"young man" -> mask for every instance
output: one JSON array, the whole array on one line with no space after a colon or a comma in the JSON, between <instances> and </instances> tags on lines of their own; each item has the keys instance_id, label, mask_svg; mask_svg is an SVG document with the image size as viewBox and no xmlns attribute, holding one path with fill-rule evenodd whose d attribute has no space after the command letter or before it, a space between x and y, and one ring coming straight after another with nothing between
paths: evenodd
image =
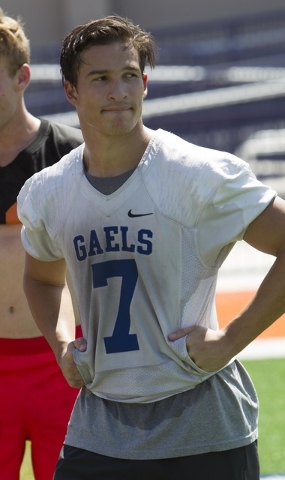
<instances>
[{"instance_id":1,"label":"young man","mask_svg":"<svg viewBox=\"0 0 285 480\"><path fill-rule=\"evenodd\" d=\"M150 35L127 19L111 16L76 27L63 41L61 56L63 83L68 100L76 107L85 143L55 165L27 181L18 198L18 212L23 223L22 240L27 252L24 285L30 307L37 324L51 346L69 384L82 388L75 404L61 456L56 467L55 480L79 480L95 478L131 480L148 478L176 480L177 476L197 480L259 480L257 446L257 397L249 376L235 356L285 311L285 204L272 190L258 182L246 163L232 155L195 146L165 131L152 131L144 126L142 119L142 104L147 92L146 63L154 68L154 43ZM250 305L225 328L220 331L215 310L215 288L218 269L237 240L244 240L260 250L276 256L276 261ZM59 299L64 283L66 265L71 273L85 338L73 340L72 327L69 331L58 315Z\"/></svg>"},{"instance_id":2,"label":"young man","mask_svg":"<svg viewBox=\"0 0 285 480\"><path fill-rule=\"evenodd\" d=\"M20 232L21 226L16 213L16 198L24 183L31 175L45 167L53 164L83 141L80 130L50 123L32 116L25 107L24 94L30 80L30 46L22 27L21 22L7 16L0 9L0 250L1 254L0 271L0 362L1 383L0 388L1 405L0 422L0 480L18 480L25 447L26 440L30 440L34 473L37 480L51 480L65 433L69 416L78 392L67 384L49 346L32 318L23 290L22 282L25 253L21 243ZM70 295L66 289L63 298L61 314L63 318L73 321L73 332L75 328Z\"/></svg>"}]
</instances>

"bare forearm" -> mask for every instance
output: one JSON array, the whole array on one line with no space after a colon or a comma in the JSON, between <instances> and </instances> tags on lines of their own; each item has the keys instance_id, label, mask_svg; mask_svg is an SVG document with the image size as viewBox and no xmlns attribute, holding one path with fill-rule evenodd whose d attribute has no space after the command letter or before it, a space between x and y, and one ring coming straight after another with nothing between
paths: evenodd
<instances>
[{"instance_id":1,"label":"bare forearm","mask_svg":"<svg viewBox=\"0 0 285 480\"><path fill-rule=\"evenodd\" d=\"M65 286L66 270L65 262L63 259L52 262L44 262L36 259L26 254L25 270L23 282L24 289L29 305L32 314L38 327L50 345L53 351L64 376L69 384L74 387L79 388L85 384L75 364L73 356L73 352L75 348L83 352L86 350L86 343L83 338L75 339L75 321L73 313L69 308L60 308L66 306L62 301L62 293Z\"/></svg>"},{"instance_id":2,"label":"bare forearm","mask_svg":"<svg viewBox=\"0 0 285 480\"><path fill-rule=\"evenodd\" d=\"M74 347L84 352L86 348L86 343L83 338L75 340L75 322L74 315L66 315L66 312L62 314L60 309L62 293L64 285L52 285L29 279L26 275L24 278L24 288L32 314L38 327L50 345L63 374L67 381L72 387L79 388L83 386L84 382L73 360L73 353Z\"/></svg>"},{"instance_id":3,"label":"bare forearm","mask_svg":"<svg viewBox=\"0 0 285 480\"><path fill-rule=\"evenodd\" d=\"M225 329L225 340L229 348L229 355L234 356L238 353L280 317L285 311L285 251L281 251L278 255L277 259L263 281L253 299L250 303Z\"/></svg>"},{"instance_id":4,"label":"bare forearm","mask_svg":"<svg viewBox=\"0 0 285 480\"><path fill-rule=\"evenodd\" d=\"M74 318L68 319L67 320L66 315L60 315L61 298L64 285L52 285L29 279L25 276L24 281L24 289L32 315L39 329L50 345L58 361L60 361L62 353L66 348L68 343L74 340Z\"/></svg>"},{"instance_id":5,"label":"bare forearm","mask_svg":"<svg viewBox=\"0 0 285 480\"><path fill-rule=\"evenodd\" d=\"M169 340L174 341L185 336L187 348L189 355L199 367L207 371L215 371L221 369L285 312L285 250L280 252L274 264L262 283L251 303L222 330L215 331L198 325L181 329L169 335Z\"/></svg>"}]
</instances>

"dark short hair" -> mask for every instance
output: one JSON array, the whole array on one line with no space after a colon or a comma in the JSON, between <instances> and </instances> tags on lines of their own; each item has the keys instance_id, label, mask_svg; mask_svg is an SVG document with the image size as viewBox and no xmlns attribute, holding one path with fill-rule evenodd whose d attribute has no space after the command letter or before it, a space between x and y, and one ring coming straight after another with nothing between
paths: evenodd
<instances>
[{"instance_id":1,"label":"dark short hair","mask_svg":"<svg viewBox=\"0 0 285 480\"><path fill-rule=\"evenodd\" d=\"M107 45L119 41L127 41L138 51L141 72L143 73L146 65L150 65L151 69L155 67L155 56L156 46L152 35L139 26L134 24L130 19L115 15L111 15L76 27L63 39L61 51L60 61L62 81L69 81L72 85L76 86L78 77L78 72L82 61L81 57L81 53L91 46L98 45Z\"/></svg>"}]
</instances>

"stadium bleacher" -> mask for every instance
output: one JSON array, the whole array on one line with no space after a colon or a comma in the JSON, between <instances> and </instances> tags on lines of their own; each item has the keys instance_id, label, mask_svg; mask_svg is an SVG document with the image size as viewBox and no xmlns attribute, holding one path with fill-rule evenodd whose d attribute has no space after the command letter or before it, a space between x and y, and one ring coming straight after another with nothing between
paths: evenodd
<instances>
[{"instance_id":1,"label":"stadium bleacher","mask_svg":"<svg viewBox=\"0 0 285 480\"><path fill-rule=\"evenodd\" d=\"M152 31L159 46L157 67L153 72L149 71L149 94L144 103L144 119L147 126L155 129L160 127L177 134L189 141L208 147L236 153L248 138L260 130L272 131L285 129L285 67L284 62L285 40L285 9L277 12L195 25L161 29ZM33 114L50 118L73 125L78 125L76 114L66 99L62 88L59 67L60 44L43 48L32 47L32 82L26 93L27 106ZM281 151L278 159L280 163L285 161Z\"/></svg>"}]
</instances>

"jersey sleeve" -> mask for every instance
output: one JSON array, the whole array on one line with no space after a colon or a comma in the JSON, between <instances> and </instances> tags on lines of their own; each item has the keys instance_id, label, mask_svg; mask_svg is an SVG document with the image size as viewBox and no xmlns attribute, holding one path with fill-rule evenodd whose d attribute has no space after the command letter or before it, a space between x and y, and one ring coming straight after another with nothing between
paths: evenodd
<instances>
[{"instance_id":1,"label":"jersey sleeve","mask_svg":"<svg viewBox=\"0 0 285 480\"><path fill-rule=\"evenodd\" d=\"M276 196L276 192L259 181L257 179L247 163L231 155L225 160L217 161L212 174L214 179L215 189L202 210L198 219L196 231L196 245L200 258L205 265L212 266L220 266L236 242L242 239L247 228L252 221L260 215Z\"/></svg>"},{"instance_id":2,"label":"jersey sleeve","mask_svg":"<svg viewBox=\"0 0 285 480\"><path fill-rule=\"evenodd\" d=\"M17 210L19 219L22 223L21 237L22 243L26 251L33 257L39 260L46 261L52 261L64 258L56 241L56 236L53 232L53 219L49 218L48 214L49 210L48 206L44 209L40 208L42 204L41 200L44 196L43 191L43 184L39 179L37 173L26 182L19 193L17 200Z\"/></svg>"}]
</instances>

